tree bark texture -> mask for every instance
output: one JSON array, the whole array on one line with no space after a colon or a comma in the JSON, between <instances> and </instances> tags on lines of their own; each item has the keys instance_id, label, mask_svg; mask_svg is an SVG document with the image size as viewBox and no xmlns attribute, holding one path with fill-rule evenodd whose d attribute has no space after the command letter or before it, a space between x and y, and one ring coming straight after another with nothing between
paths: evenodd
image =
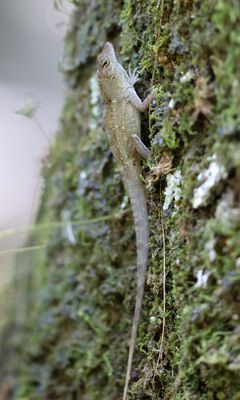
<instances>
[{"instance_id":1,"label":"tree bark texture","mask_svg":"<svg viewBox=\"0 0 240 400\"><path fill-rule=\"evenodd\" d=\"M35 295L24 340L22 362L18 377L16 399L93 400L120 400L123 388L136 287L136 254L133 221L129 203L122 185L118 168L113 161L103 127L102 106L96 80L96 57L107 40L113 43L125 68L139 68L141 73L136 88L142 99L154 85L157 99L142 120L142 136L152 155L151 161L143 166L143 178L147 186L150 230L150 256L141 321L139 328L129 395L130 399L182 399L240 399L239 313L240 263L239 227L240 223L240 144L239 140L240 122L240 5L238 0L165 0L159 1L127 0L75 1L75 7L66 41L65 52L61 66L68 88L58 136L44 166L45 187L38 219L38 224L49 224L49 229L39 231L32 240L47 243L46 252L32 258L32 289ZM63 224L50 229L50 223Z\"/></svg>"}]
</instances>

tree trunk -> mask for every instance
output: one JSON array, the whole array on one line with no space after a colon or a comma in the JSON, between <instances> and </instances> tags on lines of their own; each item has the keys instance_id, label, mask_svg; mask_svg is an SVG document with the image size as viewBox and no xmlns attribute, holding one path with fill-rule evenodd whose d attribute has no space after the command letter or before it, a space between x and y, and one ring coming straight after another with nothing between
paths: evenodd
<instances>
[{"instance_id":1,"label":"tree trunk","mask_svg":"<svg viewBox=\"0 0 240 400\"><path fill-rule=\"evenodd\" d=\"M36 243L47 243L46 253L32 259L32 277L36 298L23 345L24 353L18 381L16 399L93 400L120 400L123 389L136 290L136 251L131 209L122 185L118 168L113 161L103 127L102 105L96 81L96 57L107 40L113 43L126 69L138 67L141 73L136 88L142 100L154 85L156 89L156 99L149 113L142 118L142 136L152 155L151 161L143 166L143 177L147 186L150 229L150 256L141 321L139 328L129 395L130 399L240 399L239 319L240 255L239 237L240 215L239 199L240 153L239 133L240 127L240 100L239 59L240 17L238 0L172 0L155 2L139 0L113 1L77 1L67 38L62 68L69 89L61 119L61 128L43 172L46 184L38 219L39 224L59 223L54 229L40 231L35 236Z\"/></svg>"}]
</instances>

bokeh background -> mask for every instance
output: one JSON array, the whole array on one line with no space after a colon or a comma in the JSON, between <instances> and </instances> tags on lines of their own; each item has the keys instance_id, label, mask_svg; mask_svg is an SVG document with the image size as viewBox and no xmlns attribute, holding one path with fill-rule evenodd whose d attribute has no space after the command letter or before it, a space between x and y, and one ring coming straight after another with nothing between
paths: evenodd
<instances>
[{"instance_id":1,"label":"bokeh background","mask_svg":"<svg viewBox=\"0 0 240 400\"><path fill-rule=\"evenodd\" d=\"M54 139L58 124L58 120L63 102L64 85L59 66L63 50L63 40L67 27L71 5L67 2L61 2L61 7L54 7L54 2L47 0L0 0L0 47L1 51L0 72L0 186L1 190L0 201L0 230L17 229L32 224L38 207L42 184L40 176L42 161L48 152L49 145ZM13 235L0 241L0 300L1 310L7 300L6 294L13 278L14 264L16 253L15 249L24 246L27 233ZM29 118L14 112L18 110L23 111L26 106L26 101L36 107L33 117Z\"/></svg>"}]
</instances>

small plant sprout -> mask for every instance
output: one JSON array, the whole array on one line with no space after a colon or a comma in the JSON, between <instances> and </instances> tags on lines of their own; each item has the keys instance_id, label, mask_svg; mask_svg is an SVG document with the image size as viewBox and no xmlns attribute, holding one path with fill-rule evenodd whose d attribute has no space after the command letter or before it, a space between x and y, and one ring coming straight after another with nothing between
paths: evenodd
<instances>
[{"instance_id":1,"label":"small plant sprout","mask_svg":"<svg viewBox=\"0 0 240 400\"><path fill-rule=\"evenodd\" d=\"M43 136L45 141L49 144L50 144L50 140L44 129L36 116L36 114L40 106L38 102L36 102L33 98L25 96L23 100L21 107L17 110L14 112L17 114L30 119L34 120L35 123L40 131L42 136Z\"/></svg>"}]
</instances>

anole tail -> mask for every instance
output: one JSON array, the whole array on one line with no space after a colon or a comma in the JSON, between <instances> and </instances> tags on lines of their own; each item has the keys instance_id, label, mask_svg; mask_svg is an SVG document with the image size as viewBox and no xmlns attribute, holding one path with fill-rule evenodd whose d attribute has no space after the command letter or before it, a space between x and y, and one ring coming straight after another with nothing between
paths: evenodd
<instances>
[{"instance_id":1,"label":"anole tail","mask_svg":"<svg viewBox=\"0 0 240 400\"><path fill-rule=\"evenodd\" d=\"M134 174L135 176L130 179L125 183L131 202L133 212L137 246L137 288L135 309L132 326L129 350L127 369L123 396L123 400L127 400L127 395L131 372L136 338L142 305L145 281L145 273L147 268L148 250L148 239L149 235L148 226L148 216L146 202L146 197L144 187L140 177L138 174Z\"/></svg>"}]
</instances>

